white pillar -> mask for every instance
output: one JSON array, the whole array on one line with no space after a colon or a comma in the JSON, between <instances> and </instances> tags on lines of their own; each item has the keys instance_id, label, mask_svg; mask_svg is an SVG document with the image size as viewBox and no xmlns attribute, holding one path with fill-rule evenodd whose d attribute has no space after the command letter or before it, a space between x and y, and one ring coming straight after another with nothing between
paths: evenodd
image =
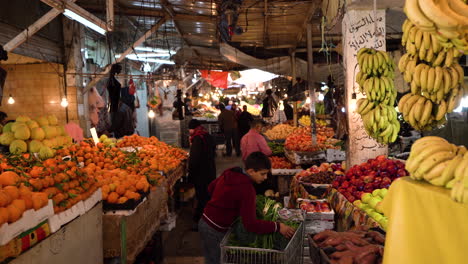
<instances>
[{"instance_id":1,"label":"white pillar","mask_svg":"<svg viewBox=\"0 0 468 264\"><path fill-rule=\"evenodd\" d=\"M388 155L388 149L386 145L380 144L368 135L364 128L362 120L359 114L355 112L356 104L356 100L365 96L359 92L359 87L354 78L359 71L356 55L361 48L374 48L380 50L386 50L385 33L385 10L377 10L374 17L374 10L370 9L360 9L358 10L348 10L343 19L342 26L343 38L345 74L346 78L345 87L346 95L346 109L348 120L348 138L347 161L348 167L364 162L379 155ZM353 99L353 93L356 93L356 98Z\"/></svg>"}]
</instances>

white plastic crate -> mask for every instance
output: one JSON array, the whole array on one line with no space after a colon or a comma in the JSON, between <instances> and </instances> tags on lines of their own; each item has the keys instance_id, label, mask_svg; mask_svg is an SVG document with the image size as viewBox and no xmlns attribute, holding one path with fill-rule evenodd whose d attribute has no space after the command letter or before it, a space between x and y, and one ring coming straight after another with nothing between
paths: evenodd
<instances>
[{"instance_id":1,"label":"white plastic crate","mask_svg":"<svg viewBox=\"0 0 468 264\"><path fill-rule=\"evenodd\" d=\"M22 233L36 226L40 223L53 215L54 215L53 204L52 200L48 200L48 204L44 207L36 211L32 209L25 211L20 219L15 222L10 224L4 223L0 228L0 246L4 245Z\"/></svg>"},{"instance_id":2,"label":"white plastic crate","mask_svg":"<svg viewBox=\"0 0 468 264\"><path fill-rule=\"evenodd\" d=\"M84 203L84 213L85 213L92 209L96 204L102 200L102 193L101 188L98 188L86 201L82 202Z\"/></svg>"},{"instance_id":3,"label":"white plastic crate","mask_svg":"<svg viewBox=\"0 0 468 264\"><path fill-rule=\"evenodd\" d=\"M64 225L68 223L86 212L85 209L83 201L81 201L76 204L70 208L64 211L54 215L50 217L48 221L51 233L55 233L57 231Z\"/></svg>"}]
</instances>

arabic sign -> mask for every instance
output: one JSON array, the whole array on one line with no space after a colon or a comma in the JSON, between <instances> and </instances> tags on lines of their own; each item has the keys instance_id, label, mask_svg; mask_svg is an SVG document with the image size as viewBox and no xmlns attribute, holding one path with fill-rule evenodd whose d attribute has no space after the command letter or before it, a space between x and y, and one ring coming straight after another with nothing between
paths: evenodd
<instances>
[{"instance_id":1,"label":"arabic sign","mask_svg":"<svg viewBox=\"0 0 468 264\"><path fill-rule=\"evenodd\" d=\"M348 140L347 161L349 167L366 161L379 155L385 155L389 152L387 146L380 144L370 137L365 130L361 117L355 112L356 100L365 96L359 92L359 87L354 78L359 71L356 55L361 48L374 48L380 50L386 50L385 33L385 10L377 10L375 17L373 10L349 10L345 15L342 24L343 31L344 61L346 76L346 107L348 115L348 127L349 135ZM356 93L356 99L352 99L352 93Z\"/></svg>"}]
</instances>

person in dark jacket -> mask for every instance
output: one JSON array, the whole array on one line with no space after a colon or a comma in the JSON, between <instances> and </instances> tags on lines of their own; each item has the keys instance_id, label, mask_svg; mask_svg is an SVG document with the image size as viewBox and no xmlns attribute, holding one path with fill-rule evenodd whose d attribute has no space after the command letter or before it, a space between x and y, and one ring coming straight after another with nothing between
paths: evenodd
<instances>
[{"instance_id":1,"label":"person in dark jacket","mask_svg":"<svg viewBox=\"0 0 468 264\"><path fill-rule=\"evenodd\" d=\"M241 156L240 143L238 125L234 112L225 109L225 106L222 104L219 105L221 112L218 117L218 123L220 128L224 134L225 139L226 143L226 156L230 157L232 154L232 146L234 145L237 157Z\"/></svg>"},{"instance_id":2,"label":"person in dark jacket","mask_svg":"<svg viewBox=\"0 0 468 264\"><path fill-rule=\"evenodd\" d=\"M194 184L197 201L197 205L194 217L193 218L197 224L203 214L203 210L207 202L209 201L208 186L216 177L215 153L216 149L216 145L214 140L210 134L203 127L198 120L193 119L189 122L190 144L190 153L188 162L189 166L188 170L190 183Z\"/></svg>"},{"instance_id":3,"label":"person in dark jacket","mask_svg":"<svg viewBox=\"0 0 468 264\"><path fill-rule=\"evenodd\" d=\"M240 140L246 134L247 134L250 129L250 123L254 120L252 115L247 111L247 107L245 104L243 107L243 110L238 119L238 123L240 136Z\"/></svg>"},{"instance_id":4,"label":"person in dark jacket","mask_svg":"<svg viewBox=\"0 0 468 264\"><path fill-rule=\"evenodd\" d=\"M283 102L284 106L284 112L286 116L287 120L293 120L294 115L294 111L292 106L290 105L288 100L284 100Z\"/></svg>"},{"instance_id":5,"label":"person in dark jacket","mask_svg":"<svg viewBox=\"0 0 468 264\"><path fill-rule=\"evenodd\" d=\"M114 113L118 111L119 111L119 102L121 94L121 85L117 79L115 77L116 74L120 74L120 73L122 69L121 65L117 64L113 64L112 66L109 74L110 74L107 86L108 93L109 95L110 107L111 119L113 114Z\"/></svg>"},{"instance_id":6,"label":"person in dark jacket","mask_svg":"<svg viewBox=\"0 0 468 264\"><path fill-rule=\"evenodd\" d=\"M215 264L220 263L220 243L228 229L239 216L242 220L242 223L247 231L259 234L264 234L278 232L290 239L294 234L295 230L282 223L260 220L256 216L256 195L253 183L260 183L266 180L268 174L271 169L271 163L268 157L260 152L254 152L247 157L244 169L238 167L229 169L223 172L223 174L211 183L208 188L211 198L205 207L203 215L199 222L199 230L204 250L205 264Z\"/></svg>"},{"instance_id":7,"label":"person in dark jacket","mask_svg":"<svg viewBox=\"0 0 468 264\"><path fill-rule=\"evenodd\" d=\"M266 95L262 102L263 105L262 110L262 117L267 118L272 117L277 108L278 105L273 96L273 92L271 89L267 89L269 90L266 90Z\"/></svg>"},{"instance_id":8,"label":"person in dark jacket","mask_svg":"<svg viewBox=\"0 0 468 264\"><path fill-rule=\"evenodd\" d=\"M113 114L112 117L112 124L109 132L113 132L116 138L120 138L124 136L132 135L133 134L135 129L133 121L133 113L130 107L127 105L121 100L119 100L118 109L118 111Z\"/></svg>"}]
</instances>

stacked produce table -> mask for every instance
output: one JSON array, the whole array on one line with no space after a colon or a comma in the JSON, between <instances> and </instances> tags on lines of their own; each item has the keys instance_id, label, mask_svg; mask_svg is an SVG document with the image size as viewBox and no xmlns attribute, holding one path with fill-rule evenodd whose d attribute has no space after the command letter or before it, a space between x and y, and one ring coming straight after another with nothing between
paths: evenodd
<instances>
[{"instance_id":1,"label":"stacked produce table","mask_svg":"<svg viewBox=\"0 0 468 264\"><path fill-rule=\"evenodd\" d=\"M167 202L168 196L166 188L162 186L151 191L144 201L133 210L127 211L116 211L106 212L103 217L103 246L105 258L120 258L120 263L133 263L136 257L141 251L151 238L154 233L159 229L161 221L167 217Z\"/></svg>"},{"instance_id":2,"label":"stacked produce table","mask_svg":"<svg viewBox=\"0 0 468 264\"><path fill-rule=\"evenodd\" d=\"M450 190L425 183L415 181L406 177L394 182L390 188L383 204L384 213L389 217L389 222L383 264L397 263L401 264L438 263L466 263L466 251L468 243L468 226L465 221L468 217L468 208L467 204L456 203L450 197Z\"/></svg>"},{"instance_id":3,"label":"stacked produce table","mask_svg":"<svg viewBox=\"0 0 468 264\"><path fill-rule=\"evenodd\" d=\"M102 253L103 238L102 234L102 203L98 203L95 207L83 215L77 218L63 227L58 231L35 246L22 254L18 257L9 263L18 264L49 263L52 264L67 263L71 264L94 263L102 263L103 258Z\"/></svg>"}]
</instances>

